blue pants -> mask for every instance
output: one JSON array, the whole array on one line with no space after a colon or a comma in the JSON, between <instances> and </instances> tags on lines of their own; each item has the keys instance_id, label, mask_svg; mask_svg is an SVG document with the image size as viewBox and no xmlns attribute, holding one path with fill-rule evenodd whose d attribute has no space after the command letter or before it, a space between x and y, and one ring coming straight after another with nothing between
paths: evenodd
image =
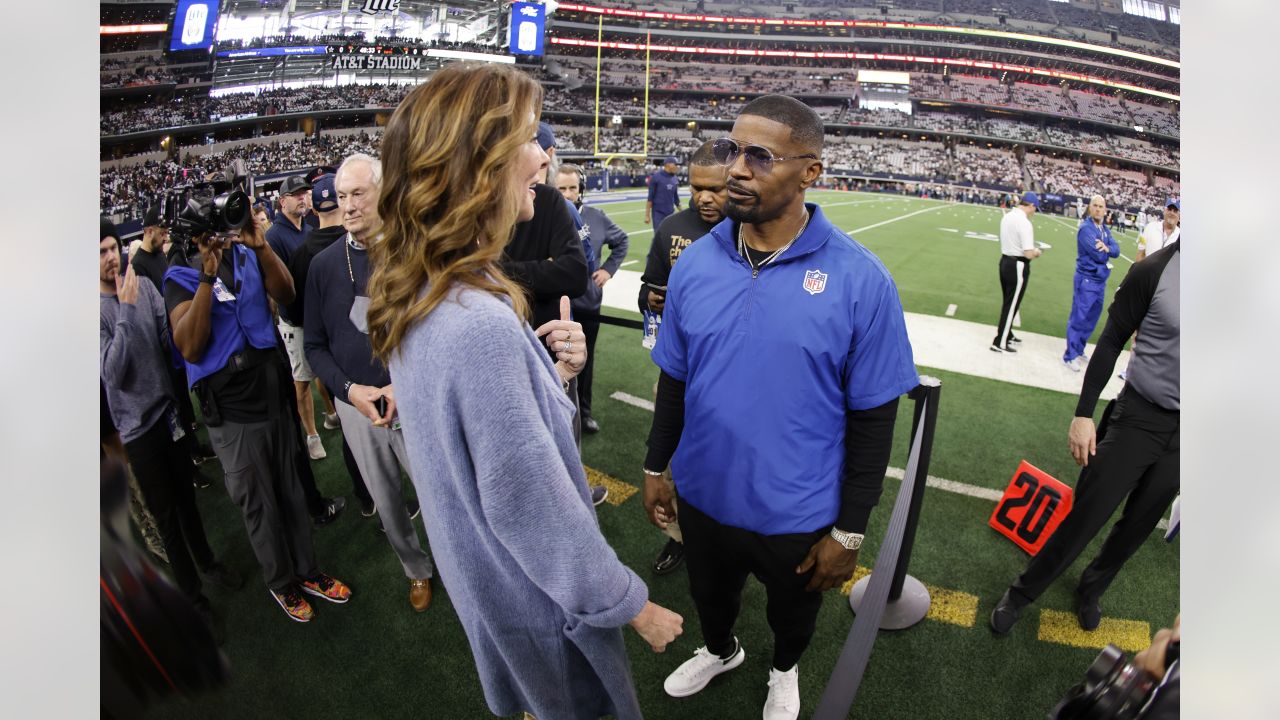
<instances>
[{"instance_id":1,"label":"blue pants","mask_svg":"<svg viewBox=\"0 0 1280 720\"><path fill-rule=\"evenodd\" d=\"M1095 328L1102 311L1107 280L1085 276L1077 272L1074 276L1074 284L1073 300L1067 326L1067 348L1063 358L1065 363L1084 354L1085 344Z\"/></svg>"},{"instance_id":2,"label":"blue pants","mask_svg":"<svg viewBox=\"0 0 1280 720\"><path fill-rule=\"evenodd\" d=\"M673 213L671 212L664 212L655 208L651 210L652 227L655 234L656 235L658 229L662 222Z\"/></svg>"}]
</instances>

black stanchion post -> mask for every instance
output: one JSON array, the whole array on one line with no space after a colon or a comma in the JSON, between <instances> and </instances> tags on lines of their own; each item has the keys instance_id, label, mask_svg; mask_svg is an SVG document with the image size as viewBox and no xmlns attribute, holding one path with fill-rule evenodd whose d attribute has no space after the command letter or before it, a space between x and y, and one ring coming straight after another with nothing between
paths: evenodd
<instances>
[{"instance_id":1,"label":"black stanchion post","mask_svg":"<svg viewBox=\"0 0 1280 720\"><path fill-rule=\"evenodd\" d=\"M910 507L906 532L890 591L889 599L891 603L901 598L910 560L929 468L941 384L935 377L921 377L921 384L908 395L916 401L912 427L914 436L917 430L922 434L921 450L914 479L904 477L903 482L913 482L915 489ZM920 424L920 414L924 412L924 423Z\"/></svg>"},{"instance_id":2,"label":"black stanchion post","mask_svg":"<svg viewBox=\"0 0 1280 720\"><path fill-rule=\"evenodd\" d=\"M907 574L927 478L940 392L940 379L921 375L921 383L907 395L916 402L912 428L911 447L919 449L908 465L900 493L911 487L912 491L899 553L894 566L887 604L878 620L880 629L905 629L921 621L927 615L931 602L927 588L918 580ZM849 596L849 604L855 613L860 613L872 578L867 577L854 584Z\"/></svg>"}]
</instances>

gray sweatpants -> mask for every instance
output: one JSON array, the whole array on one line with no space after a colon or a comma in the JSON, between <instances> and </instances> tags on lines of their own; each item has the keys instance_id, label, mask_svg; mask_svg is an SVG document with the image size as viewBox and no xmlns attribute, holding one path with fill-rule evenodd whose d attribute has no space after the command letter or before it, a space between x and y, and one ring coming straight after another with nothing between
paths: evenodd
<instances>
[{"instance_id":1,"label":"gray sweatpants","mask_svg":"<svg viewBox=\"0 0 1280 720\"><path fill-rule=\"evenodd\" d=\"M401 563L407 577L411 579L425 579L433 576L433 563L421 545L415 527L406 508L402 493L401 467L409 467L402 431L383 427L374 427L369 419L344 400L335 397L335 403L344 436L381 517L386 536Z\"/></svg>"},{"instance_id":2,"label":"gray sweatpants","mask_svg":"<svg viewBox=\"0 0 1280 720\"><path fill-rule=\"evenodd\" d=\"M295 586L298 580L314 576L317 572L311 532L311 520L294 462L294 439L289 437L290 424L281 416L273 419L250 423L224 422L221 426L208 428L211 444L224 469L227 490L232 500L241 510L252 548L262 568L264 579L269 589L280 592Z\"/></svg>"}]
</instances>

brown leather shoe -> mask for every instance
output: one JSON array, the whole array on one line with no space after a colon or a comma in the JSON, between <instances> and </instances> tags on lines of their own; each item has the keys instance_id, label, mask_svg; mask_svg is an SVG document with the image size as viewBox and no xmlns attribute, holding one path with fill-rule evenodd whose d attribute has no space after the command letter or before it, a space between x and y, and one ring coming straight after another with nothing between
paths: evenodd
<instances>
[{"instance_id":1,"label":"brown leather shoe","mask_svg":"<svg viewBox=\"0 0 1280 720\"><path fill-rule=\"evenodd\" d=\"M416 612L422 612L428 609L432 598L432 592L430 582L430 577L425 579L417 579L411 580L409 598L411 605Z\"/></svg>"}]
</instances>

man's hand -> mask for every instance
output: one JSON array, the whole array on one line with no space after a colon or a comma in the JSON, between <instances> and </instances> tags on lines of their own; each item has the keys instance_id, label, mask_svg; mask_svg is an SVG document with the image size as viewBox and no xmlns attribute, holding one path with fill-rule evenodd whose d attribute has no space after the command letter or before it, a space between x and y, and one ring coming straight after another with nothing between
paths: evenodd
<instances>
[{"instance_id":1,"label":"man's hand","mask_svg":"<svg viewBox=\"0 0 1280 720\"><path fill-rule=\"evenodd\" d=\"M1096 429L1092 418L1077 417L1072 420L1068 435L1069 449L1076 463L1080 466L1087 467L1089 458L1096 454Z\"/></svg>"},{"instance_id":2,"label":"man's hand","mask_svg":"<svg viewBox=\"0 0 1280 720\"><path fill-rule=\"evenodd\" d=\"M1166 654L1169 644L1173 642L1180 642L1180 614L1172 629L1162 629L1157 632L1149 647L1139 652L1134 658L1135 665L1144 670L1154 678L1159 679L1165 675L1168 664Z\"/></svg>"},{"instance_id":3,"label":"man's hand","mask_svg":"<svg viewBox=\"0 0 1280 720\"><path fill-rule=\"evenodd\" d=\"M802 574L814 568L814 573L806 587L806 591L824 592L835 587L840 586L852 576L856 567L859 551L847 549L827 534L814 544L804 560L796 569L796 574Z\"/></svg>"},{"instance_id":4,"label":"man's hand","mask_svg":"<svg viewBox=\"0 0 1280 720\"><path fill-rule=\"evenodd\" d=\"M680 615L650 601L648 601L637 616L632 619L629 623L645 641L649 643L654 652L659 653L664 652L666 646L682 634L683 619Z\"/></svg>"},{"instance_id":5,"label":"man's hand","mask_svg":"<svg viewBox=\"0 0 1280 720\"><path fill-rule=\"evenodd\" d=\"M544 337L548 347L554 352L558 360L556 368L562 380L566 382L579 374L585 366L587 357L586 339L581 324L572 320L570 302L568 296L562 296L560 300L560 319L549 321L536 329L535 334L540 338Z\"/></svg>"},{"instance_id":6,"label":"man's hand","mask_svg":"<svg viewBox=\"0 0 1280 720\"><path fill-rule=\"evenodd\" d=\"M251 220L233 238L234 241L239 243L250 249L255 251L267 246L265 235L255 222Z\"/></svg>"},{"instance_id":7,"label":"man's hand","mask_svg":"<svg viewBox=\"0 0 1280 720\"><path fill-rule=\"evenodd\" d=\"M663 312L665 301L665 295L649 290L647 300L650 310L656 313L660 313Z\"/></svg>"},{"instance_id":8,"label":"man's hand","mask_svg":"<svg viewBox=\"0 0 1280 720\"><path fill-rule=\"evenodd\" d=\"M591 279L597 287L602 288L611 279L612 275L607 271L601 268L594 272Z\"/></svg>"},{"instance_id":9,"label":"man's hand","mask_svg":"<svg viewBox=\"0 0 1280 720\"><path fill-rule=\"evenodd\" d=\"M131 305L136 303L138 296L138 279L131 262L127 267L125 274L122 277L118 271L116 280L117 290L117 298L119 302Z\"/></svg>"},{"instance_id":10,"label":"man's hand","mask_svg":"<svg viewBox=\"0 0 1280 720\"><path fill-rule=\"evenodd\" d=\"M381 419L374 404L381 392L380 388L352 383L348 391L347 401L359 412L375 424Z\"/></svg>"},{"instance_id":11,"label":"man's hand","mask_svg":"<svg viewBox=\"0 0 1280 720\"><path fill-rule=\"evenodd\" d=\"M647 212L644 218L644 224L651 224L651 218L650 216Z\"/></svg>"},{"instance_id":12,"label":"man's hand","mask_svg":"<svg viewBox=\"0 0 1280 720\"><path fill-rule=\"evenodd\" d=\"M225 242L223 238L214 234L209 234L197 240L197 245L201 255L202 270L204 274L216 277L222 254L225 247Z\"/></svg>"},{"instance_id":13,"label":"man's hand","mask_svg":"<svg viewBox=\"0 0 1280 720\"><path fill-rule=\"evenodd\" d=\"M677 520L677 514L675 506L675 491L673 483L666 478L645 473L643 485L643 505L650 522L660 529L665 530L669 524Z\"/></svg>"}]
</instances>

